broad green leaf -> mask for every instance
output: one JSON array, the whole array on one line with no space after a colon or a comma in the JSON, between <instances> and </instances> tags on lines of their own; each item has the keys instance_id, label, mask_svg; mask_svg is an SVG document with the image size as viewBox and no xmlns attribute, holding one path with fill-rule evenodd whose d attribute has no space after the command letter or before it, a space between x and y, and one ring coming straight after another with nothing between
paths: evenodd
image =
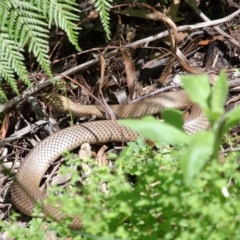
<instances>
[{"instance_id":1,"label":"broad green leaf","mask_svg":"<svg viewBox=\"0 0 240 240\"><path fill-rule=\"evenodd\" d=\"M207 116L211 115L210 114L210 111L209 102L211 94L211 90L209 82L207 75L185 75L181 76L181 81L185 90L188 94L191 100L199 105Z\"/></svg>"},{"instance_id":2,"label":"broad green leaf","mask_svg":"<svg viewBox=\"0 0 240 240\"><path fill-rule=\"evenodd\" d=\"M224 124L223 128L223 132L221 133L225 134L228 130L229 132L229 129L239 123L240 123L240 105L238 106L227 113L225 115L221 121L222 124Z\"/></svg>"},{"instance_id":3,"label":"broad green leaf","mask_svg":"<svg viewBox=\"0 0 240 240\"><path fill-rule=\"evenodd\" d=\"M214 85L212 89L211 106L212 112L215 114L212 114L212 121L216 121L224 112L224 108L228 92L228 90L227 79L224 71L221 71L221 72L218 79Z\"/></svg>"},{"instance_id":4,"label":"broad green leaf","mask_svg":"<svg viewBox=\"0 0 240 240\"><path fill-rule=\"evenodd\" d=\"M170 124L181 130L184 128L182 128L183 126L183 118L182 114L183 115L181 111L180 110L170 109L164 109L161 113L161 117L163 118L165 122Z\"/></svg>"},{"instance_id":5,"label":"broad green leaf","mask_svg":"<svg viewBox=\"0 0 240 240\"><path fill-rule=\"evenodd\" d=\"M181 157L180 162L183 170L185 185L189 186L193 183L194 177L198 174L205 164L207 160L209 160L210 157L213 152L214 144L214 134L211 132L202 131L195 134L191 139L191 143L186 151L186 153Z\"/></svg>"},{"instance_id":6,"label":"broad green leaf","mask_svg":"<svg viewBox=\"0 0 240 240\"><path fill-rule=\"evenodd\" d=\"M150 116L148 116L141 119L127 119L119 120L118 123L127 127L137 132L146 138L157 143L171 144L174 145L180 146L188 144L191 138L184 132L167 123L161 122Z\"/></svg>"}]
</instances>

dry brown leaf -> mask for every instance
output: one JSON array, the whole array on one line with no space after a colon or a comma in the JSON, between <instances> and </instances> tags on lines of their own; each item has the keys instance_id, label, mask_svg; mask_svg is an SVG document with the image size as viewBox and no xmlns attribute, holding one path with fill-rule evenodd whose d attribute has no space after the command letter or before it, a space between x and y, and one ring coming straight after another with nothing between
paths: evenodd
<instances>
[{"instance_id":1,"label":"dry brown leaf","mask_svg":"<svg viewBox=\"0 0 240 240\"><path fill-rule=\"evenodd\" d=\"M134 65L129 54L127 50L122 49L121 51L124 61L126 73L127 80L127 84L129 93L129 100L132 101L133 99L133 95L135 90L135 86L136 74Z\"/></svg>"},{"instance_id":2,"label":"dry brown leaf","mask_svg":"<svg viewBox=\"0 0 240 240\"><path fill-rule=\"evenodd\" d=\"M176 57L177 43L176 39L177 35L177 28L174 22L164 14L157 11L156 10L156 9L152 7L147 4L144 3L140 5L150 9L158 16L159 20L163 21L165 24L169 33L171 45L170 50L172 54L170 58L169 62L167 66L164 70L160 78L159 77L159 81L163 84L166 79L171 71L172 68Z\"/></svg>"},{"instance_id":3,"label":"dry brown leaf","mask_svg":"<svg viewBox=\"0 0 240 240\"><path fill-rule=\"evenodd\" d=\"M204 71L198 68L191 67L191 66L186 63L182 62L184 61L179 60L179 62L182 67L187 73L194 74L205 74Z\"/></svg>"},{"instance_id":4,"label":"dry brown leaf","mask_svg":"<svg viewBox=\"0 0 240 240\"><path fill-rule=\"evenodd\" d=\"M177 46L177 49L176 54L179 59L185 63L188 64L188 60L179 48Z\"/></svg>"},{"instance_id":5,"label":"dry brown leaf","mask_svg":"<svg viewBox=\"0 0 240 240\"><path fill-rule=\"evenodd\" d=\"M155 21L157 21L159 20L158 15L153 12L149 12L149 10L143 8L141 9L137 9L127 8L121 11L113 11L120 14L128 16L141 18L143 19L147 19ZM172 13L166 13L167 16L171 17L171 19L175 22L181 21L185 19L185 18L180 17L176 16L173 16Z\"/></svg>"},{"instance_id":6,"label":"dry brown leaf","mask_svg":"<svg viewBox=\"0 0 240 240\"><path fill-rule=\"evenodd\" d=\"M104 58L102 54L100 52L99 54L101 66L101 74L99 84L99 89L101 92L103 84L104 83L105 69L105 63L106 63Z\"/></svg>"},{"instance_id":7,"label":"dry brown leaf","mask_svg":"<svg viewBox=\"0 0 240 240\"><path fill-rule=\"evenodd\" d=\"M0 132L0 137L1 141L3 139L5 139L8 129L9 125L9 118L10 120L9 114L6 114L3 121Z\"/></svg>"},{"instance_id":8,"label":"dry brown leaf","mask_svg":"<svg viewBox=\"0 0 240 240\"><path fill-rule=\"evenodd\" d=\"M186 31L184 32L178 32L176 36L176 42L178 43L182 41L188 36L189 36L190 31ZM167 45L170 46L170 42L169 35L165 37L161 40Z\"/></svg>"}]
</instances>

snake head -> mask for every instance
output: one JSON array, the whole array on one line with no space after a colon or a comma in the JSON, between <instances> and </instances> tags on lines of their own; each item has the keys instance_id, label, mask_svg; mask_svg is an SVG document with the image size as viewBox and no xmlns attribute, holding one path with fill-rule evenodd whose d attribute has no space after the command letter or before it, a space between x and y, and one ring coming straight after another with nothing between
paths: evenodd
<instances>
[{"instance_id":1,"label":"snake head","mask_svg":"<svg viewBox=\"0 0 240 240\"><path fill-rule=\"evenodd\" d=\"M41 94L42 101L46 104L50 105L50 106L56 110L61 111L59 112L64 112L68 113L69 111L69 106L72 102L71 100L63 96L56 94L46 93L42 93L44 94Z\"/></svg>"}]
</instances>

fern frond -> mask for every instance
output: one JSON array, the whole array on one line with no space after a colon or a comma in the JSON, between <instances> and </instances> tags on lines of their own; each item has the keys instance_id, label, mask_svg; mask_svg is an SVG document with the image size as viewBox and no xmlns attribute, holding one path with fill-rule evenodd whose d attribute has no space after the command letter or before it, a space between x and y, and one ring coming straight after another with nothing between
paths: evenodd
<instances>
[{"instance_id":1,"label":"fern frond","mask_svg":"<svg viewBox=\"0 0 240 240\"><path fill-rule=\"evenodd\" d=\"M7 4L4 1L0 1L0 25L1 30L6 26L4 26L8 19L9 13L9 8Z\"/></svg>"},{"instance_id":2,"label":"fern frond","mask_svg":"<svg viewBox=\"0 0 240 240\"><path fill-rule=\"evenodd\" d=\"M77 33L80 28L76 24L79 19L78 15L80 11L76 9L77 5L71 0L52 0L48 2L50 3L48 12L49 24L49 26L54 19L55 24L56 23L57 27L59 27L65 31L71 43L79 50L78 43Z\"/></svg>"},{"instance_id":3,"label":"fern frond","mask_svg":"<svg viewBox=\"0 0 240 240\"><path fill-rule=\"evenodd\" d=\"M7 100L7 97L5 93L1 87L0 85L0 103L2 103L2 100ZM4 79L0 79L0 84L3 80ZM2 99L1 100L1 98L2 98Z\"/></svg>"},{"instance_id":4,"label":"fern frond","mask_svg":"<svg viewBox=\"0 0 240 240\"><path fill-rule=\"evenodd\" d=\"M17 94L19 93L18 91L16 82L14 76L14 72L12 68L11 69L7 63L7 61L6 62L3 60L7 60L5 59L3 58L1 62L0 60L0 77L5 79L11 87L13 91Z\"/></svg>"},{"instance_id":5,"label":"fern frond","mask_svg":"<svg viewBox=\"0 0 240 240\"><path fill-rule=\"evenodd\" d=\"M100 16L102 24L106 33L107 38L110 39L110 34L111 34L110 30L110 26L109 19L110 19L109 14L109 10L111 7L110 1L111 2L113 1L111 0L93 0L94 5L96 9L96 10L100 12Z\"/></svg>"},{"instance_id":6,"label":"fern frond","mask_svg":"<svg viewBox=\"0 0 240 240\"><path fill-rule=\"evenodd\" d=\"M1 0L0 3L0 66L0 80L2 78L7 81L16 93L18 93L15 78L15 74L19 75L22 80L27 84L31 84L27 76L27 70L24 64L23 48L28 47L28 51L32 52L40 65L46 73L51 74L50 67L50 63L48 59L48 49L49 29L53 22L67 33L69 40L79 49L78 45L77 30L79 29L76 24L79 18L79 14L78 5L71 0ZM0 90L0 96L3 96Z\"/></svg>"},{"instance_id":7,"label":"fern frond","mask_svg":"<svg viewBox=\"0 0 240 240\"><path fill-rule=\"evenodd\" d=\"M48 41L49 31L43 17L38 13L37 14L38 9L34 6L28 3L24 2L17 1L11 1L12 5L10 5L11 9L10 13L8 29L10 36L14 41L19 43L20 47L25 47L26 44L29 43L28 49L36 56L37 60L46 73L51 74L48 58Z\"/></svg>"},{"instance_id":8,"label":"fern frond","mask_svg":"<svg viewBox=\"0 0 240 240\"><path fill-rule=\"evenodd\" d=\"M1 33L0 36L0 53L1 51L0 60L0 76L2 77L7 81L14 91L14 92L18 93L17 87L15 81L14 75L14 71L20 76L21 76L25 84L30 84L30 82L28 78L27 77L27 71L25 65L23 64L24 58L24 57L21 52L23 52L23 49L17 46L15 41L11 40L8 34L6 33Z\"/></svg>"}]
</instances>

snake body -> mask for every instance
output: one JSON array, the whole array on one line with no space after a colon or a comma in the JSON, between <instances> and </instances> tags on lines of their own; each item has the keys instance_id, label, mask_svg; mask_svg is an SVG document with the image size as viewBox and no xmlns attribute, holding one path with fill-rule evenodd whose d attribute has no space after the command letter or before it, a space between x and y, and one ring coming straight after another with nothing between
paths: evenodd
<instances>
[{"instance_id":1,"label":"snake body","mask_svg":"<svg viewBox=\"0 0 240 240\"><path fill-rule=\"evenodd\" d=\"M61 156L62 152L67 150L71 150L87 142L91 144L113 142L132 141L136 139L138 135L134 132L124 127L116 125L113 121L107 120L91 122L66 128L48 137L33 149L25 158L17 172L13 183L11 187L11 194L14 205L25 214L31 216L37 201L41 201L46 197L44 193L40 191L39 186L42 178L49 167L57 158ZM191 134L201 129L207 129L209 124L205 116L197 105L191 103L187 95L184 91L164 93L154 97L135 103L127 105L110 105L112 109L118 118L134 117L138 117L157 113L166 108L171 108L184 109L192 105L190 114L184 120L184 130ZM69 107L74 115L95 115L100 118L106 117L103 107L90 105L91 106L80 106L65 98L57 95L46 95L45 93L44 97L53 107L64 112L69 112ZM44 213L60 221L64 216L59 213L59 210L51 205L45 205L43 208ZM75 217L70 227L75 228L81 228L81 223L79 218Z\"/></svg>"}]
</instances>

